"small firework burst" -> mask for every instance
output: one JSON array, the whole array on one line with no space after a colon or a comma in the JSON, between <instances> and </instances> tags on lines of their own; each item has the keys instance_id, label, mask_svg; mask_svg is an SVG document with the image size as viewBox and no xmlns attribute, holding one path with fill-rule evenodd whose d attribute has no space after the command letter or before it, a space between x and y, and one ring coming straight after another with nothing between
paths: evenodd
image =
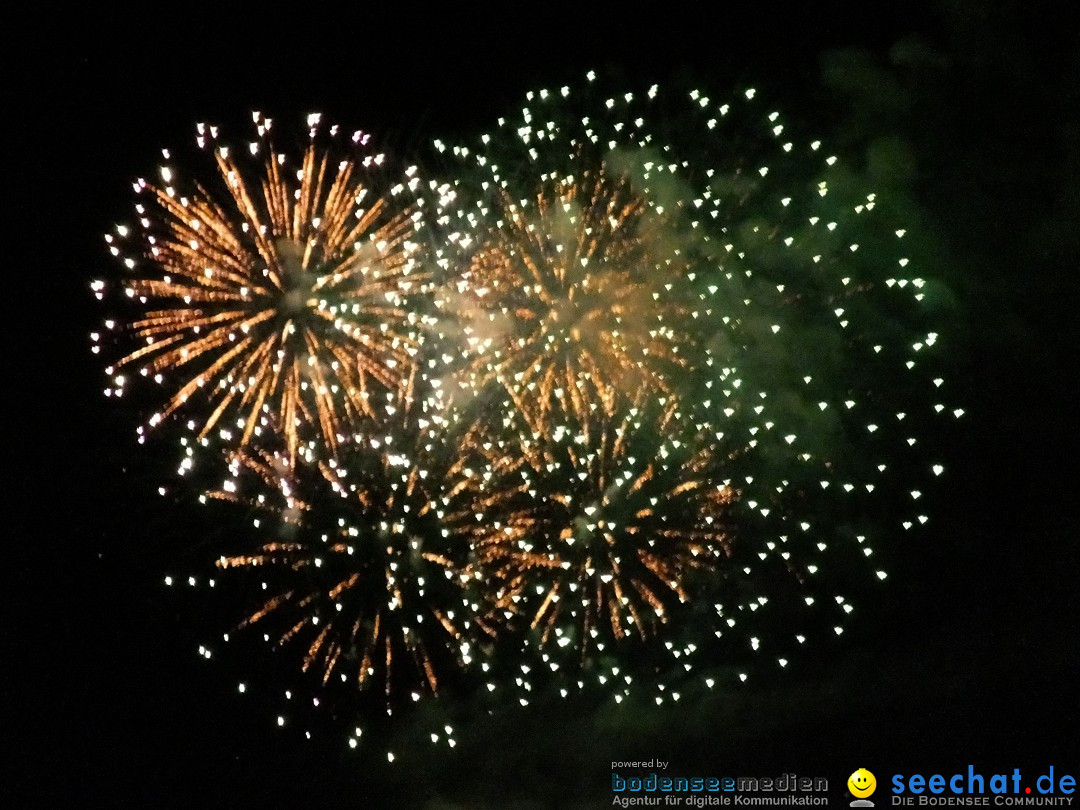
<instances>
[{"instance_id":1,"label":"small firework burst","mask_svg":"<svg viewBox=\"0 0 1080 810\"><path fill-rule=\"evenodd\" d=\"M280 647L292 642L304 649L302 669L318 672L324 685L333 677L362 689L381 684L389 711L402 693L437 693L444 670L456 670L471 662L477 637L490 634L468 567L470 551L447 511L452 496L443 489L454 462L432 429L439 416L424 417L424 403L401 403L392 396L381 405L383 425L370 424L353 436L334 459L318 460L316 451L305 447L294 462L286 454L242 449L231 454L229 480L209 497L253 507L259 531L271 531L273 538L251 553L222 555L217 566L260 573L271 594L240 626L275 626L269 634Z\"/></svg>"},{"instance_id":2,"label":"small firework burst","mask_svg":"<svg viewBox=\"0 0 1080 810\"><path fill-rule=\"evenodd\" d=\"M533 422L556 424L561 412L584 417L598 404L610 412L644 386L654 394L675 395L679 377L686 373L692 342L687 326L692 312L677 292L691 265L678 207L666 207L668 177L639 121L620 135L621 150L600 139L589 118L575 124L538 123L526 108L519 123L501 122L496 138L484 137L482 150L454 149L457 156L474 164L469 174L483 178L462 183L449 221L461 227L439 302L441 310L460 330L457 337L466 360L463 375L476 390L494 384L503 388L519 410L528 411Z\"/></svg>"},{"instance_id":3,"label":"small firework burst","mask_svg":"<svg viewBox=\"0 0 1080 810\"><path fill-rule=\"evenodd\" d=\"M138 309L124 331L137 345L111 367L116 393L123 391L126 368L174 386L163 409L150 418L152 426L194 401L206 411L200 419L204 436L218 425L240 431L238 446L246 445L268 414L284 434L292 455L313 429L331 449L360 417L371 413L370 392L394 387L406 375L424 308L411 303L424 289L426 279L418 264L417 230L423 222L408 192L417 183L411 168L404 182L389 188L378 176L384 156L367 151L368 136L357 132L344 159L340 143L322 145L316 115L310 119L311 139L297 168L269 142L270 120L254 115L260 139L241 152L218 143L216 127L198 126L198 146L212 152L217 174L203 181L186 182L170 167L162 166L160 183L136 182L138 222L134 235L125 225L106 238L114 255L122 256L129 275L122 287Z\"/></svg>"},{"instance_id":4,"label":"small firework burst","mask_svg":"<svg viewBox=\"0 0 1080 810\"><path fill-rule=\"evenodd\" d=\"M474 443L481 462L461 486L471 495L478 520L472 538L478 566L501 607L526 617L542 645L569 648L582 659L628 636L649 639L693 596L696 581L714 574L731 552L733 539L726 513L738 494L722 476L712 447L699 432L684 437L674 405L651 403L639 392L621 415L611 415L600 409L581 420L575 412L567 413L554 428L512 414L497 438Z\"/></svg>"}]
</instances>

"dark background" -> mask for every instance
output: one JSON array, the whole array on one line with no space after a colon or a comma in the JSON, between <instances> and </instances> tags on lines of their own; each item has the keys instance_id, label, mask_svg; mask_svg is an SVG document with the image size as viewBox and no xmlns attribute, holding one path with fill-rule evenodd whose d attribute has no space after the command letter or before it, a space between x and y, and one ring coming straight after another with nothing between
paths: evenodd
<instances>
[{"instance_id":1,"label":"dark background","mask_svg":"<svg viewBox=\"0 0 1080 810\"><path fill-rule=\"evenodd\" d=\"M665 3L642 12L627 6L575 11L515 4L469 12L301 7L231 16L179 7L134 20L99 11L65 19L82 37L60 42L55 18L7 31L4 61L6 254L7 522L1 566L9 582L2 630L5 753L0 795L5 806L165 806L530 807L606 806L611 759L661 756L682 774L799 772L827 775L837 787L859 765L878 773L981 771L1080 772L1077 466L1077 270L1080 212L1080 49L1062 6L954 0L922 4L810 3L793 8L755 4ZM578 82L587 68L648 82L693 76L719 94L750 83L766 89L789 118L809 122L849 158L908 195L937 242L941 277L958 303L948 328L948 380L969 416L940 440L949 469L929 530L911 541L881 600L829 655L796 662L788 677L670 712L624 716L572 707L478 723L452 755L419 753L394 765L345 751L339 740L308 742L274 728L275 706L235 694L243 662L204 662L194 654L200 639L223 626L161 585L163 573L183 567L175 539L189 530L155 498L153 449L134 445L134 415L99 394L105 379L86 336L106 316L89 295L89 282L113 271L101 234L131 211L130 179L152 171L162 147L187 143L196 120L241 125L254 108L292 125L308 112L385 135L401 147L470 136L512 108L530 88Z\"/></svg>"}]
</instances>

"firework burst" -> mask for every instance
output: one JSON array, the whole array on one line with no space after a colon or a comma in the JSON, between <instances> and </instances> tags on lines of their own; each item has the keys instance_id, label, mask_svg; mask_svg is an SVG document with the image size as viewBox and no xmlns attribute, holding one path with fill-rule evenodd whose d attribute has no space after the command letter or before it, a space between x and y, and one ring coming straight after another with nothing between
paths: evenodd
<instances>
[{"instance_id":1,"label":"firework burst","mask_svg":"<svg viewBox=\"0 0 1080 810\"><path fill-rule=\"evenodd\" d=\"M122 257L130 274L123 289L139 309L124 334L136 343L112 368L116 393L123 392L127 368L163 383L166 376L179 380L163 408L149 420L153 426L194 400L209 413L201 420L203 436L219 425L239 431L238 446L246 445L268 414L286 437L291 456L313 429L330 449L358 418L371 414L370 391L395 387L407 372L424 308L411 303L426 285L418 264L416 235L422 221L407 192L417 184L411 169L403 183L387 189L376 174L384 156L365 151L369 136L355 134L350 157L335 160L339 147L319 145L318 116L310 118L311 140L297 168L269 142L270 120L254 115L260 139L241 153L217 142L217 128L199 125L198 144L212 153L217 171L209 184L183 182L168 165L161 169L161 185L139 180L138 226L133 235L123 225L107 238L113 253Z\"/></svg>"},{"instance_id":2,"label":"firework burst","mask_svg":"<svg viewBox=\"0 0 1080 810\"><path fill-rule=\"evenodd\" d=\"M596 101L592 91L530 94L527 108L472 148L450 149L460 178L430 185L427 203L415 175L383 194L371 179L375 155L335 163L313 140L294 175L265 139L251 153L267 155L256 176L223 148L215 148L218 190L174 188L169 169L160 187L147 184L127 294L142 308L127 332L139 342L115 367L185 377L152 423L199 399L209 414L196 423L182 471L228 446L229 478L208 496L252 511L260 539L217 563L269 592L242 622L278 645L300 650L304 671L379 696L384 707L440 690L479 657L490 693L514 679L527 702L537 670L583 684L589 675L624 699L636 670L667 700L675 677L701 677L711 690L717 669L749 652L786 667L790 646L843 631L853 600L885 580L889 547L928 518L922 493L944 467L922 439L945 408L929 356L936 342L928 293L887 206L811 139L801 147L752 91L721 105L696 92L674 100L653 89ZM418 247L422 212L433 211L430 271Z\"/></svg>"},{"instance_id":3,"label":"firework burst","mask_svg":"<svg viewBox=\"0 0 1080 810\"><path fill-rule=\"evenodd\" d=\"M454 456L436 434L441 417L426 413L426 404L389 395L379 406L381 427L370 422L330 459L320 460L316 450L305 446L294 464L287 454L242 449L231 454L229 479L209 497L253 508L256 528L273 536L250 553L222 555L217 566L260 575L271 595L243 621L241 627L274 625L268 635L280 646L292 643L303 649L302 670L318 672L324 686L333 677L362 689L381 684L388 711L403 693L437 693L443 671L460 669L471 662L476 638L494 633L485 619L469 567L470 548L457 530L446 481L455 474Z\"/></svg>"},{"instance_id":4,"label":"firework burst","mask_svg":"<svg viewBox=\"0 0 1080 810\"><path fill-rule=\"evenodd\" d=\"M678 377L686 372L693 343L686 324L692 313L676 288L690 271L686 238L676 207L667 208L670 180L639 120L615 141L602 143L589 119L563 125L535 122L527 107L518 123L501 122L495 137L484 136L480 152L459 147L453 152L472 166L458 192L459 207L450 216L457 248L451 260L439 307L461 329L457 337L467 358L464 375L475 389L501 385L518 409L529 412L531 420L553 428L564 413L583 420L598 404L610 413L644 387L655 394L675 395Z\"/></svg>"},{"instance_id":5,"label":"firework burst","mask_svg":"<svg viewBox=\"0 0 1080 810\"><path fill-rule=\"evenodd\" d=\"M690 565L630 567L645 537L676 531L701 538L710 549L668 543L673 560L705 560L703 610L693 622L704 635L745 636L753 651L779 649L761 623L795 605L810 607L808 625L841 633L852 607L848 596L886 578L881 542L928 520L920 501L923 487L944 469L917 439L944 410L928 356L938 337L928 326L927 283L916 273L888 207L814 140L799 146L778 114L762 106L752 89L729 103L717 103L696 90L675 101L653 89L599 99L588 88L576 105L571 91L529 93L527 108L477 147L451 150L474 177L457 185L457 207L443 220L457 227L443 308L463 325L455 339L467 358L463 373L479 388L497 382L519 416L501 422L484 399L489 436L484 514L498 529L474 540L502 593L543 637L583 652L599 639L652 634L673 611L658 595L687 601L687 590L674 584ZM655 460L657 450L627 452L644 408L662 402L696 427L687 442L699 455L670 454L646 474L626 468L619 453ZM657 487L670 507L687 498L666 520L625 531L642 512L630 496ZM786 613L779 620L801 646L808 636ZM641 487L608 490L622 469ZM618 517L574 514L584 503ZM601 520L622 528L602 544ZM663 416L652 428L672 432L676 423ZM560 458L560 441L574 451Z\"/></svg>"},{"instance_id":6,"label":"firework burst","mask_svg":"<svg viewBox=\"0 0 1080 810\"><path fill-rule=\"evenodd\" d=\"M509 415L498 438L474 444L482 460L465 484L478 519L472 538L478 564L502 608L525 617L543 646L568 647L581 658L629 636L648 640L692 597L696 583L714 573L733 550L727 512L737 492L718 476L718 461L700 435L680 438L679 416L671 403L651 403L639 392L620 416L599 410L580 420L570 416L553 429L523 416Z\"/></svg>"}]
</instances>

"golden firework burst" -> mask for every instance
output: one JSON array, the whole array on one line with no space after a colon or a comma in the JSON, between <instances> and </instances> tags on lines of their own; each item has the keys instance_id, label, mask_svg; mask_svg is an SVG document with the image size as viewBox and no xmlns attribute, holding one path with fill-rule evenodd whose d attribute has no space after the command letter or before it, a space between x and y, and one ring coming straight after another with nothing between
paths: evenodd
<instances>
[{"instance_id":1,"label":"golden firework burst","mask_svg":"<svg viewBox=\"0 0 1080 810\"><path fill-rule=\"evenodd\" d=\"M659 238L663 223L625 176L614 174L602 165L598 170L544 184L533 199L516 203L504 189L497 223L479 245L457 287L457 310L464 316L466 341L475 358L469 369L481 384L497 380L520 407L539 419L557 418L554 409L583 416L598 402L611 411L618 396L646 385L656 392L671 393L670 374L686 363L679 350L687 344L680 325L685 319L685 309L663 284L684 271L682 259Z\"/></svg>"},{"instance_id":2,"label":"golden firework burst","mask_svg":"<svg viewBox=\"0 0 1080 810\"><path fill-rule=\"evenodd\" d=\"M336 458L319 462L310 448L303 448L295 464L285 454L244 448L231 454L230 478L209 496L253 508L261 532L268 528L275 534L251 553L221 556L217 565L224 569L264 570L271 593L239 626L267 626L278 647L294 643L304 648L302 670L318 672L324 685L335 675L361 689L382 684L389 709L398 691L437 692L443 671L469 665L478 636L492 635L483 607L471 592L474 576L468 569L469 546L446 508L452 497L444 483L457 475L439 465L455 462L441 452L441 443L406 412L390 407L384 416L392 428L362 430Z\"/></svg>"},{"instance_id":3,"label":"golden firework burst","mask_svg":"<svg viewBox=\"0 0 1080 810\"><path fill-rule=\"evenodd\" d=\"M619 640L632 634L646 639L667 621L674 606L690 599L694 572L715 570L731 553L734 540L726 514L737 495L735 488L717 477L713 449L698 436L683 440L675 406L669 401L657 410L640 391L623 413L611 415L598 411L581 420L570 416L552 430L526 417L508 417L511 438L475 442L483 463L467 482L477 517L472 539L479 568L493 580L501 608L528 616L532 627L541 630L542 642L576 646L584 657L593 647L603 649L605 639Z\"/></svg>"},{"instance_id":4,"label":"golden firework burst","mask_svg":"<svg viewBox=\"0 0 1080 810\"><path fill-rule=\"evenodd\" d=\"M227 146L212 146L217 170L213 185L194 183L183 189L169 168L162 168L160 186L140 181L136 188L150 199L139 207L139 256L126 260L132 275L124 288L143 310L129 325L130 335L140 344L121 358L110 373L130 367L162 381L171 372L181 380L150 424L156 424L195 399L210 409L200 428L204 436L216 426L239 430L239 446L247 445L266 414L285 434L290 455L295 453L310 425L332 449L355 419L372 411L368 403L371 388L393 388L406 372L423 315L408 302L426 285L414 236L421 222L417 209L406 203L410 181L385 190L374 180L383 156L367 154L339 160L313 137L297 170L268 141L269 120L256 118L263 140L250 146L253 157L265 153L257 170L242 164ZM200 127L200 145L212 144L216 130ZM120 240L109 237L114 253L121 254Z\"/></svg>"}]
</instances>

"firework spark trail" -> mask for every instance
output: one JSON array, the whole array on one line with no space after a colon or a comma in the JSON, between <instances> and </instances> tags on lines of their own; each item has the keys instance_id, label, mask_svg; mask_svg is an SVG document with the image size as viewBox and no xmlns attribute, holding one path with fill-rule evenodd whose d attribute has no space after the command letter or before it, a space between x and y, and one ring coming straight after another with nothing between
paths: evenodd
<instances>
[{"instance_id":1,"label":"firework spark trail","mask_svg":"<svg viewBox=\"0 0 1080 810\"><path fill-rule=\"evenodd\" d=\"M408 370L424 308L412 303L428 282L419 265L416 233L423 223L406 190L417 185L410 169L408 183L381 190L374 173L383 156L363 153L335 162L332 148L318 145L315 124L299 170L289 170L287 158L269 143L270 120L255 116L261 140L250 145L251 156L266 153L260 168L249 170L228 147L216 145L216 129L200 126L199 146L213 149L217 172L212 186L193 183L182 189L168 167L161 169L162 186L139 181L135 188L150 199L139 204L138 255L124 260L132 274L123 287L144 312L129 324L130 337L141 344L110 368L118 395L127 381L117 371L132 368L161 382L168 373L181 382L150 423L155 425L196 399L210 409L200 431L206 436L218 425L240 429L239 446L247 445L268 413L286 436L290 454L295 454L311 425L330 449L360 417L371 414L370 393L394 386ZM114 254L122 255L126 226L107 238Z\"/></svg>"}]
</instances>

